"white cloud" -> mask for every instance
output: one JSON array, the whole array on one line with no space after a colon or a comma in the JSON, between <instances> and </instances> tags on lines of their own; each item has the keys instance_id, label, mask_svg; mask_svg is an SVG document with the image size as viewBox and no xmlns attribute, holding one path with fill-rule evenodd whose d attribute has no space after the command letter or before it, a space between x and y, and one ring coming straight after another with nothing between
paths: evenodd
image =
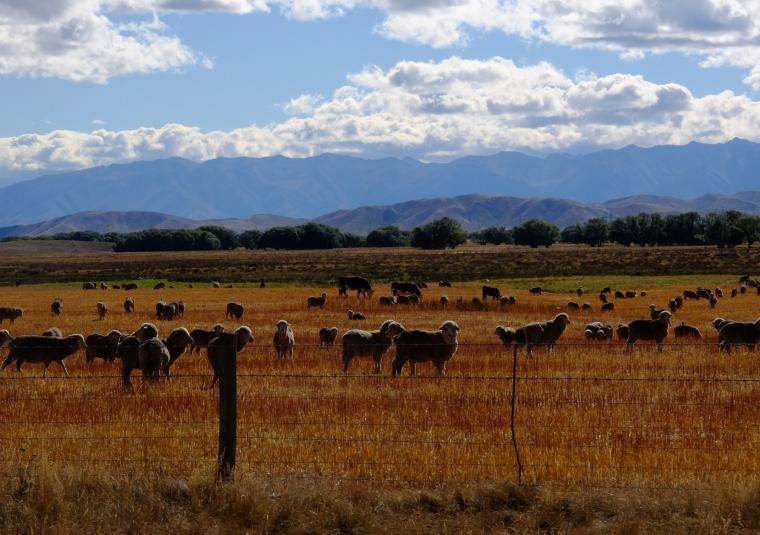
<instances>
[{"instance_id":1,"label":"white cloud","mask_svg":"<svg viewBox=\"0 0 760 535\"><path fill-rule=\"evenodd\" d=\"M508 59L468 60L453 57L439 62L401 62L386 71L374 66L349 76L349 83L325 98L307 94L292 100L284 107L295 116L276 124L210 132L179 124L123 131L100 129L88 133L60 130L47 133L0 138L0 167L13 171L72 169L136 160L180 156L199 161L218 157L286 155L305 156L334 152L367 156L407 155L432 160L505 150L549 151L580 151L628 145L684 144L691 141L722 142L738 137L760 141L760 102L728 91L697 98L684 85L652 83L640 76L621 74L599 77L587 71L572 79L548 62L519 67Z\"/></svg>"}]
</instances>

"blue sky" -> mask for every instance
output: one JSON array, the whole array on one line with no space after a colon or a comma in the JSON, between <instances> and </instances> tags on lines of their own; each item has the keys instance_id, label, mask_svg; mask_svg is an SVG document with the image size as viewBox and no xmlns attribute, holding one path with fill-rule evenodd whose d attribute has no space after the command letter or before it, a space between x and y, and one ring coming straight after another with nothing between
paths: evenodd
<instances>
[{"instance_id":1,"label":"blue sky","mask_svg":"<svg viewBox=\"0 0 760 535\"><path fill-rule=\"evenodd\" d=\"M535 153L580 152L623 145L726 141L734 137L754 138L760 124L760 44L756 48L760 2L753 0L695 0L681 7L652 0L567 0L560 11L551 0L185 0L49 0L28 4L19 0L0 0L0 113L0 178L42 170L66 169L172 155L201 159L223 156L311 155L330 151L370 157L411 156L426 160L445 160L465 155L517 149Z\"/></svg>"}]
</instances>

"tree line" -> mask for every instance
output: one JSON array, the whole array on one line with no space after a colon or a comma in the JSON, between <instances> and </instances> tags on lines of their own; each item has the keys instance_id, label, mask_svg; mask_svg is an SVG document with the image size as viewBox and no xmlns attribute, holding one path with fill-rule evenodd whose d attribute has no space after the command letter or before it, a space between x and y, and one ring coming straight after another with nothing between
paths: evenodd
<instances>
[{"instance_id":1,"label":"tree line","mask_svg":"<svg viewBox=\"0 0 760 535\"><path fill-rule=\"evenodd\" d=\"M481 244L512 244L536 247L549 247L556 243L583 244L597 247L611 242L626 246L685 245L714 245L720 247L735 247L744 243L750 246L760 240L760 217L735 211L703 215L693 212L669 215L643 213L607 221L597 218L562 229L551 223L538 219L531 220L510 229L503 227L491 227L467 234L456 220L447 217L416 227L409 232L394 226L387 226L376 229L365 236L342 232L336 228L316 223L308 223L294 227L274 227L265 231L251 230L239 233L221 226L205 226L194 229L153 229L123 234L82 231L30 238L6 237L2 241L26 240L67 240L112 242L116 252L212 250L251 249L324 249L364 247L413 247L427 249L454 248L468 241Z\"/></svg>"}]
</instances>

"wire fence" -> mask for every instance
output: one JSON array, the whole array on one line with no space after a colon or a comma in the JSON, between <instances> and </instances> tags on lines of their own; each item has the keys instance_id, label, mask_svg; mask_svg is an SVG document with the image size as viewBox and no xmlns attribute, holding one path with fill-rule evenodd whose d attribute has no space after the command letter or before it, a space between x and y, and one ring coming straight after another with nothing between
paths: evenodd
<instances>
[{"instance_id":1,"label":"wire fence","mask_svg":"<svg viewBox=\"0 0 760 535\"><path fill-rule=\"evenodd\" d=\"M237 473L259 478L371 482L386 485L434 485L516 480L548 487L571 488L717 489L726 484L760 484L760 377L728 376L724 369L711 376L666 373L631 376L596 373L563 373L519 368L531 360L515 350L515 371L505 364L502 373L400 376L395 378L371 374L242 370L237 373ZM213 470L219 461L219 393L205 388L211 373L180 373L154 385L137 381L133 392L122 389L119 374L59 376L20 375L14 372L0 375L0 445L5 453L0 463L5 471L43 461L123 473L156 468L173 473ZM489 347L504 353L502 344L463 344L459 347ZM586 346L598 348L600 343L563 343L555 348ZM672 347L713 345L686 342Z\"/></svg>"}]
</instances>

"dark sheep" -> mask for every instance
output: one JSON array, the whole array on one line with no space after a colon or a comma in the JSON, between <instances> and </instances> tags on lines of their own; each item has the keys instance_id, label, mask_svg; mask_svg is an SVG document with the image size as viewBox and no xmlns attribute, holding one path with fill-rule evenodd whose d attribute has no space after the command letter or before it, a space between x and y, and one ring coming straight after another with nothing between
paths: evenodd
<instances>
[{"instance_id":1,"label":"dark sheep","mask_svg":"<svg viewBox=\"0 0 760 535\"><path fill-rule=\"evenodd\" d=\"M163 370L167 368L170 358L170 353L163 341L158 338L151 338L142 343L139 348L138 355L138 363L143 376L148 382L157 382Z\"/></svg>"},{"instance_id":2,"label":"dark sheep","mask_svg":"<svg viewBox=\"0 0 760 535\"><path fill-rule=\"evenodd\" d=\"M731 351L733 345L745 345L750 352L754 351L755 347L760 341L760 319L754 322L740 322L730 321L726 323L720 328L719 337L719 349L727 352Z\"/></svg>"},{"instance_id":3,"label":"dark sheep","mask_svg":"<svg viewBox=\"0 0 760 535\"><path fill-rule=\"evenodd\" d=\"M210 341L219 336L225 329L223 325L217 324L210 330L198 329L194 329L190 332L193 342L190 349L190 353L194 352L199 354L201 348L207 348Z\"/></svg>"},{"instance_id":4,"label":"dark sheep","mask_svg":"<svg viewBox=\"0 0 760 535\"><path fill-rule=\"evenodd\" d=\"M513 328L501 326L496 326L495 333L503 344L508 347L512 346L515 342L516 334L516 330Z\"/></svg>"},{"instance_id":5,"label":"dark sheep","mask_svg":"<svg viewBox=\"0 0 760 535\"><path fill-rule=\"evenodd\" d=\"M209 389L213 388L219 380L222 374L223 356L223 342L221 337L216 337L208 343L207 359L213 370L213 377ZM242 326L234 331L237 352L241 352L249 344L254 343L254 336L252 330L246 326Z\"/></svg>"},{"instance_id":6,"label":"dark sheep","mask_svg":"<svg viewBox=\"0 0 760 535\"><path fill-rule=\"evenodd\" d=\"M383 306L392 306L397 303L396 302L396 298L392 296L381 296L379 299L379 304Z\"/></svg>"},{"instance_id":7,"label":"dark sheep","mask_svg":"<svg viewBox=\"0 0 760 535\"><path fill-rule=\"evenodd\" d=\"M348 310L347 313L348 320L357 321L362 321L366 320L366 318L364 314L360 312L356 312L352 310Z\"/></svg>"},{"instance_id":8,"label":"dark sheep","mask_svg":"<svg viewBox=\"0 0 760 535\"><path fill-rule=\"evenodd\" d=\"M166 287L165 283L161 282L159 282L152 288L155 290L163 289Z\"/></svg>"},{"instance_id":9,"label":"dark sheep","mask_svg":"<svg viewBox=\"0 0 760 535\"><path fill-rule=\"evenodd\" d=\"M170 356L169 361L163 370L164 375L168 377L170 376L170 367L193 345L194 341L187 329L183 327L179 327L171 331L171 332L167 338L163 340L164 344L168 350Z\"/></svg>"},{"instance_id":10,"label":"dark sheep","mask_svg":"<svg viewBox=\"0 0 760 535\"><path fill-rule=\"evenodd\" d=\"M684 290L683 293L683 298L686 300L699 300L700 296L695 291L689 290Z\"/></svg>"},{"instance_id":11,"label":"dark sheep","mask_svg":"<svg viewBox=\"0 0 760 535\"><path fill-rule=\"evenodd\" d=\"M444 280L440 281L439 282L439 287L452 287L452 286L451 282Z\"/></svg>"},{"instance_id":12,"label":"dark sheep","mask_svg":"<svg viewBox=\"0 0 760 535\"><path fill-rule=\"evenodd\" d=\"M63 313L63 300L60 298L55 298L51 304L51 312L52 314L57 316Z\"/></svg>"},{"instance_id":13,"label":"dark sheep","mask_svg":"<svg viewBox=\"0 0 760 535\"><path fill-rule=\"evenodd\" d=\"M335 343L338 333L338 329L335 327L328 328L324 327L320 329L319 333L320 349L325 348L333 347Z\"/></svg>"},{"instance_id":14,"label":"dark sheep","mask_svg":"<svg viewBox=\"0 0 760 535\"><path fill-rule=\"evenodd\" d=\"M405 328L400 324L391 320L385 320L378 330L369 331L354 329L347 331L342 337L342 356L343 372L347 373L351 361L357 357L372 357L374 364L374 373L381 374L383 356L391 345L393 337L402 332Z\"/></svg>"},{"instance_id":15,"label":"dark sheep","mask_svg":"<svg viewBox=\"0 0 760 535\"><path fill-rule=\"evenodd\" d=\"M400 375L405 364L409 361L411 368L411 375L416 375L416 363L431 361L434 365L438 376L444 376L446 364L456 354L458 347L458 336L460 329L456 322L450 320L443 322L437 331L410 330L402 332L393 337L396 352L392 365L392 373L394 377Z\"/></svg>"},{"instance_id":16,"label":"dark sheep","mask_svg":"<svg viewBox=\"0 0 760 535\"><path fill-rule=\"evenodd\" d=\"M16 361L16 369L20 372L24 362L37 363L44 363L43 378L50 363L57 362L61 367L68 378L69 373L63 360L82 349L86 349L86 343L84 337L80 334L73 334L64 338L57 338L41 336L19 336L9 342L9 353L4 362L0 366L0 370L5 369L11 362Z\"/></svg>"},{"instance_id":17,"label":"dark sheep","mask_svg":"<svg viewBox=\"0 0 760 535\"><path fill-rule=\"evenodd\" d=\"M412 294L416 295L421 298L422 294L420 288L416 283L412 282L402 282L396 281L391 284L391 293L395 296L406 294Z\"/></svg>"},{"instance_id":18,"label":"dark sheep","mask_svg":"<svg viewBox=\"0 0 760 535\"><path fill-rule=\"evenodd\" d=\"M125 283L122 287L123 289L128 291L131 290L137 290L139 286L138 285L137 283Z\"/></svg>"},{"instance_id":19,"label":"dark sheep","mask_svg":"<svg viewBox=\"0 0 760 535\"><path fill-rule=\"evenodd\" d=\"M284 320L279 320L276 325L276 330L273 339L273 343L276 353L276 357L281 360L285 360L288 356L292 358L294 349L294 334L288 322Z\"/></svg>"},{"instance_id":20,"label":"dark sheep","mask_svg":"<svg viewBox=\"0 0 760 535\"><path fill-rule=\"evenodd\" d=\"M131 297L127 297L124 302L124 309L125 313L129 314L134 313L135 307L135 303L133 298Z\"/></svg>"},{"instance_id":21,"label":"dark sheep","mask_svg":"<svg viewBox=\"0 0 760 535\"><path fill-rule=\"evenodd\" d=\"M657 343L658 351L662 351L664 340L668 334L670 324L670 320L672 316L669 311L662 311L656 320L635 320L628 324L629 335L627 342L627 347L632 350L637 340L653 340Z\"/></svg>"},{"instance_id":22,"label":"dark sheep","mask_svg":"<svg viewBox=\"0 0 760 535\"><path fill-rule=\"evenodd\" d=\"M0 307L0 326L4 320L9 319L11 324L17 319L23 316L23 309L15 307Z\"/></svg>"},{"instance_id":23,"label":"dark sheep","mask_svg":"<svg viewBox=\"0 0 760 535\"><path fill-rule=\"evenodd\" d=\"M532 295L542 295L542 288L540 287L533 287L529 289L529 293Z\"/></svg>"},{"instance_id":24,"label":"dark sheep","mask_svg":"<svg viewBox=\"0 0 760 535\"><path fill-rule=\"evenodd\" d=\"M601 308L601 312L610 312L614 311L615 304L612 302L607 302L609 303L604 303Z\"/></svg>"},{"instance_id":25,"label":"dark sheep","mask_svg":"<svg viewBox=\"0 0 760 535\"><path fill-rule=\"evenodd\" d=\"M231 302L227 304L226 311L226 319L230 319L241 320L243 316L244 312L244 308L242 304L235 302Z\"/></svg>"},{"instance_id":26,"label":"dark sheep","mask_svg":"<svg viewBox=\"0 0 760 535\"><path fill-rule=\"evenodd\" d=\"M621 291L617 290L619 291L615 291L614 295L615 299L624 299L626 298L625 294Z\"/></svg>"},{"instance_id":27,"label":"dark sheep","mask_svg":"<svg viewBox=\"0 0 760 535\"><path fill-rule=\"evenodd\" d=\"M82 289L85 290L96 290L97 288L97 286L95 282L85 282L84 284L83 282Z\"/></svg>"},{"instance_id":28,"label":"dark sheep","mask_svg":"<svg viewBox=\"0 0 760 535\"><path fill-rule=\"evenodd\" d=\"M95 334L89 335L86 339L87 348L85 352L86 362L91 363L97 358L100 358L107 362L112 362L117 357L118 347L123 335L118 330L114 330L105 335Z\"/></svg>"},{"instance_id":29,"label":"dark sheep","mask_svg":"<svg viewBox=\"0 0 760 535\"><path fill-rule=\"evenodd\" d=\"M685 338L689 337L701 339L702 335L700 331L697 327L686 324L682 322L682 323L674 328L674 334L676 338Z\"/></svg>"},{"instance_id":30,"label":"dark sheep","mask_svg":"<svg viewBox=\"0 0 760 535\"><path fill-rule=\"evenodd\" d=\"M106 303L102 302L97 302L96 307L98 315L98 319L101 321L105 320L106 317L108 312L108 306Z\"/></svg>"},{"instance_id":31,"label":"dark sheep","mask_svg":"<svg viewBox=\"0 0 760 535\"><path fill-rule=\"evenodd\" d=\"M577 303L573 301L569 301L567 305L567 308L571 310L580 310L580 305Z\"/></svg>"}]
</instances>

